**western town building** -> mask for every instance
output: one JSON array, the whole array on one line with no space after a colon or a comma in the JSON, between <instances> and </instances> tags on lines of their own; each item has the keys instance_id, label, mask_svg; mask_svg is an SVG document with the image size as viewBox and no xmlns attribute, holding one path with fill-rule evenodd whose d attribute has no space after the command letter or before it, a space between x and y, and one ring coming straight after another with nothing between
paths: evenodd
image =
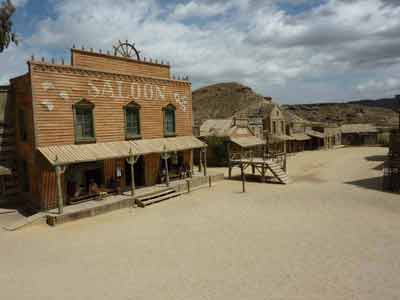
<instances>
[{"instance_id":1,"label":"western town building","mask_svg":"<svg viewBox=\"0 0 400 300\"><path fill-rule=\"evenodd\" d=\"M342 137L342 141L344 145L378 145L378 135L379 131L375 125L371 124L341 124Z\"/></svg>"},{"instance_id":2,"label":"western town building","mask_svg":"<svg viewBox=\"0 0 400 300\"><path fill-rule=\"evenodd\" d=\"M164 63L145 61L139 58L135 59L75 49L71 49L71 65L29 60L27 73L10 81L10 90L11 102L15 103L16 153L16 169L19 176L18 182L20 195L39 210L47 210L90 197L92 187L105 192L130 190L137 186L151 186L178 176L183 172L193 174L193 149L205 148L205 144L192 136L192 112L191 85L188 80L176 80L172 78L170 66ZM130 165L128 158L135 159L136 163Z\"/></svg>"}]
</instances>

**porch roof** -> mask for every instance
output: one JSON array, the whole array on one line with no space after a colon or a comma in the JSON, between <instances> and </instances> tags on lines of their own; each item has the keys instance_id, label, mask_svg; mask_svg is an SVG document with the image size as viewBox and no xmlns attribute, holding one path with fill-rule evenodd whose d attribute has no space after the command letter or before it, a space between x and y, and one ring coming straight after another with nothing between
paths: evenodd
<instances>
[{"instance_id":1,"label":"porch roof","mask_svg":"<svg viewBox=\"0 0 400 300\"><path fill-rule=\"evenodd\" d=\"M304 133L292 133L291 135L294 140L299 141L304 141L312 139L309 137L311 136L309 136Z\"/></svg>"},{"instance_id":2,"label":"porch roof","mask_svg":"<svg viewBox=\"0 0 400 300\"><path fill-rule=\"evenodd\" d=\"M12 173L10 169L4 166L1 166L0 164L0 176L12 175Z\"/></svg>"},{"instance_id":3,"label":"porch roof","mask_svg":"<svg viewBox=\"0 0 400 300\"><path fill-rule=\"evenodd\" d=\"M254 147L258 146L265 145L265 141L262 140L254 136L250 136L246 137L232 137L230 138L231 142L232 142L238 145L243 148L247 148Z\"/></svg>"},{"instance_id":4,"label":"porch roof","mask_svg":"<svg viewBox=\"0 0 400 300\"><path fill-rule=\"evenodd\" d=\"M39 147L38 150L52 165L66 165L70 164L88 162L127 157L130 155L130 151L132 151L134 155L140 155L156 153L181 151L186 150L207 147L207 145L193 136L184 136L180 137L162 138L112 142L88 144L76 145L60 145L44 147Z\"/></svg>"},{"instance_id":5,"label":"porch roof","mask_svg":"<svg viewBox=\"0 0 400 300\"><path fill-rule=\"evenodd\" d=\"M306 134L312 137L323 139L325 138L325 134L314 130L308 130L307 129Z\"/></svg>"}]
</instances>

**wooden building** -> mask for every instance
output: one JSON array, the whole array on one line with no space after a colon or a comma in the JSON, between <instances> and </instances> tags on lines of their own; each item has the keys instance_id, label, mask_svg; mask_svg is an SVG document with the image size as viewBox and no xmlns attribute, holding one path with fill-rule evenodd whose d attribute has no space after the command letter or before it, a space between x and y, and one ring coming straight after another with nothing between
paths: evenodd
<instances>
[{"instance_id":1,"label":"wooden building","mask_svg":"<svg viewBox=\"0 0 400 300\"><path fill-rule=\"evenodd\" d=\"M309 122L305 120L293 113L288 111L284 111L284 114L286 122L286 131L287 135L293 138L286 141L286 149L288 153L292 153L304 151L306 149L306 145L312 138L306 133L306 129L309 123Z\"/></svg>"},{"instance_id":2,"label":"wooden building","mask_svg":"<svg viewBox=\"0 0 400 300\"><path fill-rule=\"evenodd\" d=\"M207 146L192 136L192 113L191 84L186 80L176 80L172 78L169 64L142 60L138 54L136 59L75 49L71 49L71 65L29 60L26 74L11 80L11 100L15 105L16 127L16 151L18 166L20 196L30 202L36 209L45 210L71 203L89 196L93 188L104 191L129 189L135 186L150 186L165 180L165 171L172 177L183 168L193 171L193 150ZM128 157L135 158L136 162L132 170L127 161ZM163 153L168 153L169 159L161 160Z\"/></svg>"},{"instance_id":3,"label":"wooden building","mask_svg":"<svg viewBox=\"0 0 400 300\"><path fill-rule=\"evenodd\" d=\"M370 124L344 124L341 126L342 138L342 143L345 145L378 145L378 136L379 130L374 125Z\"/></svg>"},{"instance_id":4,"label":"wooden building","mask_svg":"<svg viewBox=\"0 0 400 300\"><path fill-rule=\"evenodd\" d=\"M205 121L200 128L200 139L208 144L207 155L207 163L212 166L227 166L229 161L229 149L240 151L237 147L241 148L240 143L245 144L244 148L255 145L265 145L264 141L256 137L254 133L249 126L247 119L232 118L234 119L210 119Z\"/></svg>"}]
</instances>

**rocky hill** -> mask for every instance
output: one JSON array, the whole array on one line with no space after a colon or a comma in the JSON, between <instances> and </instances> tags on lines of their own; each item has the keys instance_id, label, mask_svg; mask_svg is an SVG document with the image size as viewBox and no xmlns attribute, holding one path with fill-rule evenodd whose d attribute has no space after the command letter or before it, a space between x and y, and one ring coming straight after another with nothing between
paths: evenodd
<instances>
[{"instance_id":1,"label":"rocky hill","mask_svg":"<svg viewBox=\"0 0 400 300\"><path fill-rule=\"evenodd\" d=\"M201 125L204 120L212 118L227 118L231 117L238 112L257 103L261 103L266 101L263 96L257 94L249 87L233 82L221 83L204 87L193 91L193 110L195 127Z\"/></svg>"},{"instance_id":2,"label":"rocky hill","mask_svg":"<svg viewBox=\"0 0 400 300\"><path fill-rule=\"evenodd\" d=\"M307 120L317 122L354 123L372 123L381 126L397 126L398 122L398 114L394 111L400 108L400 96L396 98L375 100L362 100L343 103L326 103L314 104L286 105L282 106L287 110ZM198 89L193 92L193 109L195 126L201 125L204 120L212 118L228 118L251 107L264 106L268 99L255 93L251 88L238 83L231 82L229 83L221 83L208 86Z\"/></svg>"}]
</instances>

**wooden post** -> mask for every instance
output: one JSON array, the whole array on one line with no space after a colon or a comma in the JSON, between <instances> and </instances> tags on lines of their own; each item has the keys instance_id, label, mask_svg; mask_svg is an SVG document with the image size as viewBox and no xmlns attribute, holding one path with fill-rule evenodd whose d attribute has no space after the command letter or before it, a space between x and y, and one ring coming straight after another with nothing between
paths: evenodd
<instances>
[{"instance_id":1,"label":"wooden post","mask_svg":"<svg viewBox=\"0 0 400 300\"><path fill-rule=\"evenodd\" d=\"M204 164L203 168L205 178L207 175L207 149L205 148L203 148L203 154L204 158L203 160Z\"/></svg>"},{"instance_id":2,"label":"wooden post","mask_svg":"<svg viewBox=\"0 0 400 300\"><path fill-rule=\"evenodd\" d=\"M199 161L198 170L200 174L202 171L202 149L199 149Z\"/></svg>"},{"instance_id":3,"label":"wooden post","mask_svg":"<svg viewBox=\"0 0 400 300\"><path fill-rule=\"evenodd\" d=\"M231 179L232 167L231 159L231 155L230 142L228 142L227 145L228 161L228 178Z\"/></svg>"},{"instance_id":4,"label":"wooden post","mask_svg":"<svg viewBox=\"0 0 400 300\"><path fill-rule=\"evenodd\" d=\"M167 160L169 159L165 159L165 163L166 175L166 186L169 187L170 185L169 171L168 166L168 162Z\"/></svg>"},{"instance_id":5,"label":"wooden post","mask_svg":"<svg viewBox=\"0 0 400 300\"><path fill-rule=\"evenodd\" d=\"M210 175L208 178L209 184L210 189L212 185L212 179Z\"/></svg>"},{"instance_id":6,"label":"wooden post","mask_svg":"<svg viewBox=\"0 0 400 300\"><path fill-rule=\"evenodd\" d=\"M191 185L190 180L187 180L187 192L190 193L191 189Z\"/></svg>"},{"instance_id":7,"label":"wooden post","mask_svg":"<svg viewBox=\"0 0 400 300\"><path fill-rule=\"evenodd\" d=\"M62 214L63 212L64 203L63 202L63 194L61 180L61 175L62 171L61 170L61 166L57 165L55 168L56 174L57 187L58 201L58 206L59 214Z\"/></svg>"},{"instance_id":8,"label":"wooden post","mask_svg":"<svg viewBox=\"0 0 400 300\"><path fill-rule=\"evenodd\" d=\"M191 178L194 174L194 151L192 148L190 151L190 176Z\"/></svg>"},{"instance_id":9,"label":"wooden post","mask_svg":"<svg viewBox=\"0 0 400 300\"><path fill-rule=\"evenodd\" d=\"M138 159L139 157L140 156L135 156L134 153L132 149L131 148L129 152L129 156L126 160L129 165L130 165L131 177L131 196L133 197L135 194L135 186L134 169L134 165Z\"/></svg>"},{"instance_id":10,"label":"wooden post","mask_svg":"<svg viewBox=\"0 0 400 300\"><path fill-rule=\"evenodd\" d=\"M134 163L132 163L131 165L130 163L131 171L131 196L133 197L135 194L135 186L134 171Z\"/></svg>"},{"instance_id":11,"label":"wooden post","mask_svg":"<svg viewBox=\"0 0 400 300\"><path fill-rule=\"evenodd\" d=\"M262 167L262 175L261 173L262 176L261 181L264 182L265 182L265 165L263 162Z\"/></svg>"},{"instance_id":12,"label":"wooden post","mask_svg":"<svg viewBox=\"0 0 400 300\"><path fill-rule=\"evenodd\" d=\"M241 171L242 186L242 190L244 194L246 190L245 189L245 179L244 168L243 164L240 165Z\"/></svg>"},{"instance_id":13,"label":"wooden post","mask_svg":"<svg viewBox=\"0 0 400 300\"><path fill-rule=\"evenodd\" d=\"M252 173L254 176L255 172L255 165L252 164Z\"/></svg>"}]
</instances>

